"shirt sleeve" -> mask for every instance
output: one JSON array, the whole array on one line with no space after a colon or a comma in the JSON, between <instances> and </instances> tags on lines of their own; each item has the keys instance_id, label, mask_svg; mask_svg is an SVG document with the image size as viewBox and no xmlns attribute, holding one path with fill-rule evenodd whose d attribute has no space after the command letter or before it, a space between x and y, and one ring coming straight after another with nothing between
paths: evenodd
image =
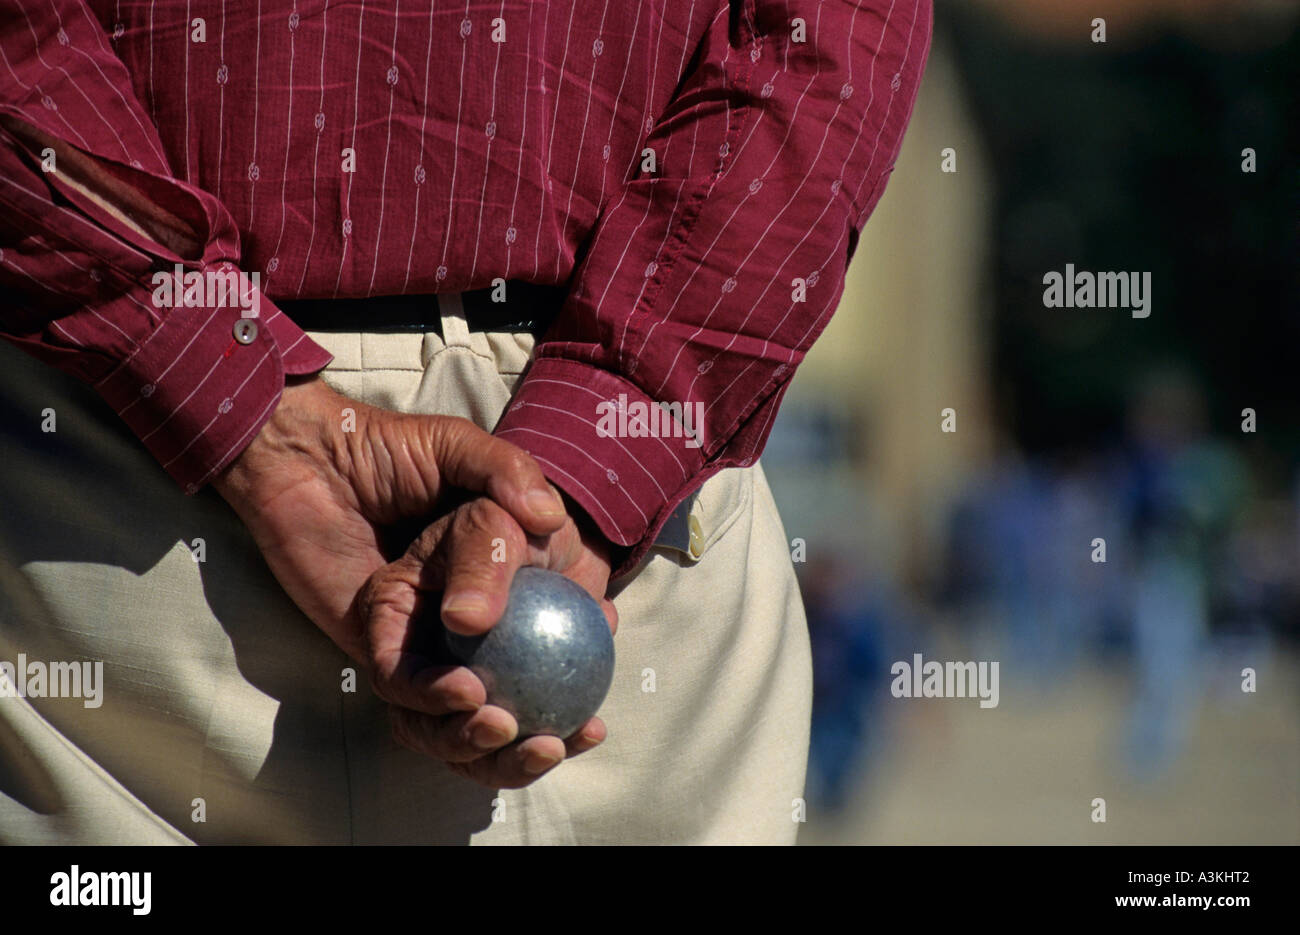
<instances>
[{"instance_id":1,"label":"shirt sleeve","mask_svg":"<svg viewBox=\"0 0 1300 935\"><path fill-rule=\"evenodd\" d=\"M110 49L102 28L81 0L20 0L0 6L0 331L0 335L40 359L92 385L180 486L192 493L241 452L275 409L287 374L314 373L332 359L256 289L256 281L239 273L240 237L231 215L214 196L172 176L158 133L133 95L127 70Z\"/></svg>"},{"instance_id":2,"label":"shirt sleeve","mask_svg":"<svg viewBox=\"0 0 1300 935\"><path fill-rule=\"evenodd\" d=\"M750 465L761 451L788 381L836 307L859 232L874 207L896 160L930 46L932 0L732 0L719 8L668 108L648 121L642 155L599 221L556 323L547 334L495 433L527 449L616 545L625 546L616 574L625 573L642 557L677 504L720 468Z\"/></svg>"}]
</instances>

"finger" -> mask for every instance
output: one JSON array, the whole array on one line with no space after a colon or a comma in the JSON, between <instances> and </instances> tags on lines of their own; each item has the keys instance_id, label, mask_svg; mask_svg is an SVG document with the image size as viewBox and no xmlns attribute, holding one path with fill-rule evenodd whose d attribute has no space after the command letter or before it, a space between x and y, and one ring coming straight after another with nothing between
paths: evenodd
<instances>
[{"instance_id":1,"label":"finger","mask_svg":"<svg viewBox=\"0 0 1300 935\"><path fill-rule=\"evenodd\" d=\"M488 631L501 616L508 601L510 585L518 568L527 563L561 572L582 587L599 602L613 633L617 627L617 609L604 598L609 573L584 546L571 520L551 536L527 538L501 507L489 499L481 498L459 509L447 536L435 551L433 565L442 565L427 576L430 587L445 587L442 614L443 623L454 632L472 636Z\"/></svg>"},{"instance_id":2,"label":"finger","mask_svg":"<svg viewBox=\"0 0 1300 935\"><path fill-rule=\"evenodd\" d=\"M383 673L371 670L371 688L379 698L394 705L427 715L436 716L477 712L486 702L486 691L481 681L465 666L433 666L408 655L401 658L393 671Z\"/></svg>"},{"instance_id":3,"label":"finger","mask_svg":"<svg viewBox=\"0 0 1300 935\"><path fill-rule=\"evenodd\" d=\"M480 680L467 668L435 664L430 652L414 650L414 621L421 620L424 597L419 587L420 567L400 560L375 571L358 592L354 602L354 615L360 623L365 642L364 658L369 671L372 688L379 697L389 702L433 715L477 710L486 701L486 692Z\"/></svg>"},{"instance_id":4,"label":"finger","mask_svg":"<svg viewBox=\"0 0 1300 935\"><path fill-rule=\"evenodd\" d=\"M594 717L564 741L566 750L567 758L575 757L594 748L603 742L607 736L607 727L599 717Z\"/></svg>"},{"instance_id":5,"label":"finger","mask_svg":"<svg viewBox=\"0 0 1300 935\"><path fill-rule=\"evenodd\" d=\"M527 537L509 514L489 498L477 498L431 524L397 560L374 574L363 589L361 619L375 641L384 640L382 650L391 655L405 650L412 620L420 616L417 609L428 593L443 592L441 619L452 632L472 636L487 631L503 614L513 574L529 555Z\"/></svg>"},{"instance_id":6,"label":"finger","mask_svg":"<svg viewBox=\"0 0 1300 935\"><path fill-rule=\"evenodd\" d=\"M610 584L610 573L578 540L579 559L565 567L551 566L553 570L558 571L579 586L599 603L612 633L619 631L619 609L605 595ZM555 540L556 536L550 536L551 540Z\"/></svg>"},{"instance_id":7,"label":"finger","mask_svg":"<svg viewBox=\"0 0 1300 935\"><path fill-rule=\"evenodd\" d=\"M470 761L454 763L455 772L489 788L517 789L529 785L559 765L565 758L566 750L564 742L553 736L532 736L519 743L510 745L493 754Z\"/></svg>"},{"instance_id":8,"label":"finger","mask_svg":"<svg viewBox=\"0 0 1300 935\"><path fill-rule=\"evenodd\" d=\"M469 636L481 634L491 628L504 612L514 574L528 557L528 544L521 528L506 511L492 500L481 498L457 509L446 536L441 539L430 560L425 563L425 582L444 589L441 611L442 622L452 632Z\"/></svg>"},{"instance_id":9,"label":"finger","mask_svg":"<svg viewBox=\"0 0 1300 935\"><path fill-rule=\"evenodd\" d=\"M530 534L543 535L553 532L562 525L567 515L561 497L547 481L537 461L521 448L490 435L466 420L445 418L441 427L431 438L432 452L444 480L452 485L487 494L510 513Z\"/></svg>"},{"instance_id":10,"label":"finger","mask_svg":"<svg viewBox=\"0 0 1300 935\"><path fill-rule=\"evenodd\" d=\"M577 525L572 519L567 519L559 529L545 537L531 537L529 541L529 551L526 563L561 573L579 585L596 601L603 601L608 588L609 568L585 542Z\"/></svg>"},{"instance_id":11,"label":"finger","mask_svg":"<svg viewBox=\"0 0 1300 935\"><path fill-rule=\"evenodd\" d=\"M436 664L437 651L431 646L419 646L415 627L424 617L425 596L419 581L424 571L419 556L439 539L439 532L451 523L446 517L428 530L408 551L408 556L374 572L358 592L354 606L365 640L365 661L370 674L372 688L381 699L403 707L433 715L475 711L486 702L486 691L481 681L467 667Z\"/></svg>"},{"instance_id":12,"label":"finger","mask_svg":"<svg viewBox=\"0 0 1300 935\"><path fill-rule=\"evenodd\" d=\"M489 756L512 743L518 734L517 722L503 708L487 705L472 714L457 714L444 717L432 717L398 706L390 706L389 712L394 738L409 749L448 763L466 763Z\"/></svg>"}]
</instances>

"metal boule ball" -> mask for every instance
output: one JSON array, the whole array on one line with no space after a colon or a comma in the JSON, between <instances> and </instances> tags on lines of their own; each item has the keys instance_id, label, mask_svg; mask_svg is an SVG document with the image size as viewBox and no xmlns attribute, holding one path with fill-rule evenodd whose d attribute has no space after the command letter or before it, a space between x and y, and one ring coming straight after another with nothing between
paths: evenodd
<instances>
[{"instance_id":1,"label":"metal boule ball","mask_svg":"<svg viewBox=\"0 0 1300 935\"><path fill-rule=\"evenodd\" d=\"M601 606L582 587L559 573L526 566L516 571L502 618L485 635L466 637L444 629L448 650L478 676L485 686L488 702L507 710L519 722L519 738L540 734L568 737L596 713L608 692L613 677L614 653L612 634Z\"/></svg>"}]
</instances>

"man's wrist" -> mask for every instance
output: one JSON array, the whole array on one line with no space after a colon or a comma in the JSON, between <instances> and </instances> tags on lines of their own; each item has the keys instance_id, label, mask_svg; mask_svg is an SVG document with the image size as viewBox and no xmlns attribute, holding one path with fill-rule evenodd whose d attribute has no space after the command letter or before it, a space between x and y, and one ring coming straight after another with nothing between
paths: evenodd
<instances>
[{"instance_id":1,"label":"man's wrist","mask_svg":"<svg viewBox=\"0 0 1300 935\"><path fill-rule=\"evenodd\" d=\"M596 553L606 564L611 572L619 568L631 552L630 548L613 543L601 530L599 526L576 500L563 491L560 491L566 511L577 527L584 546Z\"/></svg>"},{"instance_id":2,"label":"man's wrist","mask_svg":"<svg viewBox=\"0 0 1300 935\"><path fill-rule=\"evenodd\" d=\"M583 507L565 491L560 490L560 495L566 511L577 527L584 541L588 543L594 543L604 549L607 554L612 545L608 539Z\"/></svg>"},{"instance_id":3,"label":"man's wrist","mask_svg":"<svg viewBox=\"0 0 1300 935\"><path fill-rule=\"evenodd\" d=\"M251 441L212 481L214 489L232 504L251 500L270 472L283 473L288 456L307 447L311 438L321 438L320 400L324 397L337 395L316 375L286 377L285 386L272 414Z\"/></svg>"}]
</instances>

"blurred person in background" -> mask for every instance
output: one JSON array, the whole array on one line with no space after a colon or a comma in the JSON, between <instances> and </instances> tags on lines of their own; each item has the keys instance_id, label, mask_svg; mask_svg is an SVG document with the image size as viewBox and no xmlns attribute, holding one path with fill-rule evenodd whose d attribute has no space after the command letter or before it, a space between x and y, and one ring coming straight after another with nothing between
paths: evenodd
<instances>
[{"instance_id":1,"label":"blurred person in background","mask_svg":"<svg viewBox=\"0 0 1300 935\"><path fill-rule=\"evenodd\" d=\"M814 805L833 811L843 808L863 782L873 763L872 752L880 748L879 730L881 725L878 707L888 684L890 665L886 632L888 615L878 587L869 586L847 566L853 559L819 553L800 567L800 588L804 602L813 654L813 706L809 764L808 799Z\"/></svg>"},{"instance_id":2,"label":"blurred person in background","mask_svg":"<svg viewBox=\"0 0 1300 935\"><path fill-rule=\"evenodd\" d=\"M1209 640L1212 605L1227 586L1228 548L1249 491L1244 464L1234 448L1205 434L1205 400L1199 386L1178 371L1153 374L1137 396L1130 417L1130 470L1127 497L1133 547L1133 652L1138 684L1128 731L1127 752L1137 774L1152 777L1162 773L1180 752L1201 699L1201 655Z\"/></svg>"}]
</instances>

